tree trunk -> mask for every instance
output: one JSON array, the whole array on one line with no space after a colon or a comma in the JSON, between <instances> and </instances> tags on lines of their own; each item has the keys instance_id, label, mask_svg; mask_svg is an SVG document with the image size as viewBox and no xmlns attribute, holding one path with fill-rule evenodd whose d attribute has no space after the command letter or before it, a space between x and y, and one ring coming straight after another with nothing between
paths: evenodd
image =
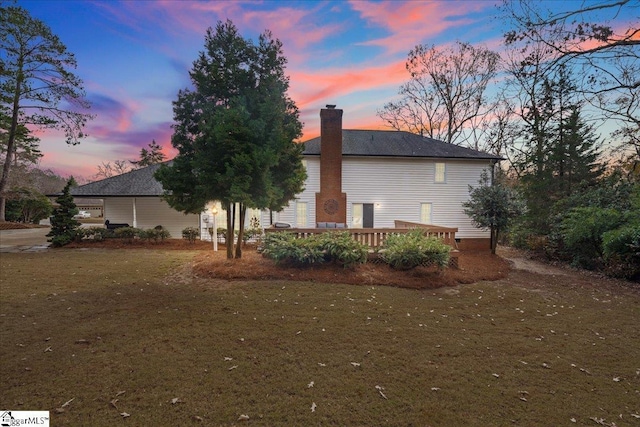
<instances>
[{"instance_id":1,"label":"tree trunk","mask_svg":"<svg viewBox=\"0 0 640 427\"><path fill-rule=\"evenodd\" d=\"M498 236L499 231L496 227L491 227L491 233L490 231L491 237L491 253L495 255L497 246Z\"/></svg>"},{"instance_id":2,"label":"tree trunk","mask_svg":"<svg viewBox=\"0 0 640 427\"><path fill-rule=\"evenodd\" d=\"M227 259L233 259L233 244L234 240L233 225L233 219L232 204L228 203L225 207L227 218L227 227L225 239L226 245L226 249Z\"/></svg>"},{"instance_id":3,"label":"tree trunk","mask_svg":"<svg viewBox=\"0 0 640 427\"><path fill-rule=\"evenodd\" d=\"M236 246L235 257L239 259L242 257L242 243L244 235L244 230L246 210L246 205L243 203L239 203L239 231Z\"/></svg>"},{"instance_id":4,"label":"tree trunk","mask_svg":"<svg viewBox=\"0 0 640 427\"><path fill-rule=\"evenodd\" d=\"M22 72L24 59L21 55L18 61L18 75L16 79L16 85L13 100L11 125L10 126L6 151L6 157L4 162L2 175L0 179L0 222L6 221L5 209L6 207L6 191L8 187L8 181L10 169L12 165L11 158L15 148L16 132L17 134L19 111L19 104L21 92L21 87L23 80L23 74Z\"/></svg>"}]
</instances>

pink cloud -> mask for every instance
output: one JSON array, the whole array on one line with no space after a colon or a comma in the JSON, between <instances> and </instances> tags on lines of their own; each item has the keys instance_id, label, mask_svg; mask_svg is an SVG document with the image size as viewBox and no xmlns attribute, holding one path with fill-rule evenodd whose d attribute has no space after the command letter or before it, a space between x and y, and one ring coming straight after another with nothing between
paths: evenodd
<instances>
[{"instance_id":1,"label":"pink cloud","mask_svg":"<svg viewBox=\"0 0 640 427\"><path fill-rule=\"evenodd\" d=\"M137 33L137 42L160 52L169 57L182 68L189 68L192 58L183 58L183 46L196 44L201 51L206 29L215 26L216 22L230 19L239 29L241 34L246 37L249 30L255 35L269 29L273 36L281 41L289 64L304 65L313 53L310 47L323 42L325 38L342 30L342 24L327 24L317 19L317 11L323 7L322 3L312 8L283 6L283 7L259 9L264 3L255 1L256 9L247 8L248 2L222 1L206 2L178 1L152 1L148 2L97 3L115 21L131 28ZM157 34L168 34L173 36L171 41L157 39ZM132 35L123 33L123 36L132 38ZM117 31L110 27L108 31Z\"/></svg>"},{"instance_id":2,"label":"pink cloud","mask_svg":"<svg viewBox=\"0 0 640 427\"><path fill-rule=\"evenodd\" d=\"M473 20L469 18L461 18L461 16L493 6L491 2L460 2L444 1L422 2L402 2L390 1L378 2L353 0L349 3L353 9L360 13L361 17L375 25L387 29L391 34L387 37L372 40L362 44L383 47L389 53L407 51L423 40L442 34L451 29L473 24Z\"/></svg>"},{"instance_id":3,"label":"pink cloud","mask_svg":"<svg viewBox=\"0 0 640 427\"><path fill-rule=\"evenodd\" d=\"M98 94L90 94L89 99L92 106L90 112L97 117L87 125L87 131L97 136L107 135L115 130L119 132L125 132L131 128L132 123L132 119L139 107L136 102L131 100L123 101L110 97Z\"/></svg>"},{"instance_id":4,"label":"pink cloud","mask_svg":"<svg viewBox=\"0 0 640 427\"><path fill-rule=\"evenodd\" d=\"M329 102L334 98L357 92L389 86L398 86L408 78L404 61L398 61L384 65L357 69L339 69L325 70L321 72L295 71L291 74L291 87L290 92L292 97L296 102L299 108L303 109L316 104L323 99Z\"/></svg>"}]
</instances>

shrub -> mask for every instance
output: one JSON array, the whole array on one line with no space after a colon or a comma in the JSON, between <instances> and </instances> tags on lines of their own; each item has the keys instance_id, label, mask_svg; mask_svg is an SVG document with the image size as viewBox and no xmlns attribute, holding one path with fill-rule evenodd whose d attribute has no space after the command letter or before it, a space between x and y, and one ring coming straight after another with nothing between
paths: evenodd
<instances>
[{"instance_id":1,"label":"shrub","mask_svg":"<svg viewBox=\"0 0 640 427\"><path fill-rule=\"evenodd\" d=\"M263 234L263 230L259 218L254 216L249 219L249 228L246 229L243 234L243 243L245 243L254 238L259 245Z\"/></svg>"},{"instance_id":2,"label":"shrub","mask_svg":"<svg viewBox=\"0 0 640 427\"><path fill-rule=\"evenodd\" d=\"M245 243L246 244L249 240L254 239L258 239L261 237L262 233L262 229L258 227L259 228L249 228L244 231L243 236L243 243Z\"/></svg>"},{"instance_id":3,"label":"shrub","mask_svg":"<svg viewBox=\"0 0 640 427\"><path fill-rule=\"evenodd\" d=\"M383 245L383 249L380 253L381 258L393 268L401 270L406 270L414 268L418 266L424 266L434 264L441 268L447 267L449 261L451 248L438 239L425 236L421 230L414 230L404 234L392 234L387 237Z\"/></svg>"},{"instance_id":4,"label":"shrub","mask_svg":"<svg viewBox=\"0 0 640 427\"><path fill-rule=\"evenodd\" d=\"M598 267L602 260L602 237L605 232L612 230L620 226L622 220L622 216L617 210L594 207L573 208L563 220L561 226L561 233L566 251L571 255L573 265L591 269Z\"/></svg>"},{"instance_id":5,"label":"shrub","mask_svg":"<svg viewBox=\"0 0 640 427\"><path fill-rule=\"evenodd\" d=\"M273 233L268 233L264 239L262 251L263 255L279 263L285 261L297 265L306 265L316 263L324 262L324 253L318 244L310 239L297 239L294 234L286 232L275 232Z\"/></svg>"},{"instance_id":6,"label":"shrub","mask_svg":"<svg viewBox=\"0 0 640 427\"><path fill-rule=\"evenodd\" d=\"M157 226L155 229L156 233L156 238L160 240L161 241L165 241L163 240L167 239L171 238L171 235L169 231L163 227L159 228L158 230Z\"/></svg>"},{"instance_id":7,"label":"shrub","mask_svg":"<svg viewBox=\"0 0 640 427\"><path fill-rule=\"evenodd\" d=\"M53 206L50 200L42 194L34 190L26 188L19 188L12 191L6 201L6 220L9 221L32 223L36 224L41 220L50 216L53 210Z\"/></svg>"},{"instance_id":8,"label":"shrub","mask_svg":"<svg viewBox=\"0 0 640 427\"><path fill-rule=\"evenodd\" d=\"M335 262L345 267L349 267L366 262L368 247L354 240L348 232L327 232L318 234L305 238L297 239L294 234L284 231L280 232L267 233L262 244L262 251L263 255L274 260L278 263L285 261L297 265L306 265L325 262Z\"/></svg>"},{"instance_id":9,"label":"shrub","mask_svg":"<svg viewBox=\"0 0 640 427\"><path fill-rule=\"evenodd\" d=\"M152 229L138 230L137 235L142 239L155 242L162 241L170 237L170 233L165 229L161 226L157 226Z\"/></svg>"},{"instance_id":10,"label":"shrub","mask_svg":"<svg viewBox=\"0 0 640 427\"><path fill-rule=\"evenodd\" d=\"M101 241L111 236L111 231L103 227L90 227L88 228L80 229L82 233L82 238L95 241Z\"/></svg>"},{"instance_id":11,"label":"shrub","mask_svg":"<svg viewBox=\"0 0 640 427\"><path fill-rule=\"evenodd\" d=\"M226 240L226 236L227 230L226 228L218 227L216 230L217 236L219 240L222 239ZM213 227L208 227L207 230L210 236L213 237ZM235 230L233 235L237 236L238 232L239 231Z\"/></svg>"},{"instance_id":12,"label":"shrub","mask_svg":"<svg viewBox=\"0 0 640 427\"><path fill-rule=\"evenodd\" d=\"M508 233L508 240L509 244L516 248L525 249L530 249L529 244L530 239L534 234L533 230L525 225L524 222L520 222L511 226Z\"/></svg>"},{"instance_id":13,"label":"shrub","mask_svg":"<svg viewBox=\"0 0 640 427\"><path fill-rule=\"evenodd\" d=\"M69 234L59 234L61 235L56 235L51 237L49 240L51 243L53 247L61 247L66 245L74 241L75 237Z\"/></svg>"},{"instance_id":14,"label":"shrub","mask_svg":"<svg viewBox=\"0 0 640 427\"><path fill-rule=\"evenodd\" d=\"M188 240L190 243L194 243L199 237L200 233L199 229L195 227L187 227L182 230L182 234L183 238L184 239Z\"/></svg>"},{"instance_id":15,"label":"shrub","mask_svg":"<svg viewBox=\"0 0 640 427\"><path fill-rule=\"evenodd\" d=\"M349 232L326 232L318 235L314 236L325 255L325 261L331 262L335 262L342 265L346 268L359 264L366 263L368 251L369 247L356 241Z\"/></svg>"},{"instance_id":16,"label":"shrub","mask_svg":"<svg viewBox=\"0 0 640 427\"><path fill-rule=\"evenodd\" d=\"M607 265L610 274L617 277L621 277L629 279L637 278L640 274L640 226L634 225L629 225L607 232L602 235L603 249L603 255Z\"/></svg>"},{"instance_id":17,"label":"shrub","mask_svg":"<svg viewBox=\"0 0 640 427\"><path fill-rule=\"evenodd\" d=\"M135 237L138 236L141 230L137 228L131 227L120 227L122 228L117 228L114 233L116 238L125 239L126 239L130 242L132 242Z\"/></svg>"}]
</instances>

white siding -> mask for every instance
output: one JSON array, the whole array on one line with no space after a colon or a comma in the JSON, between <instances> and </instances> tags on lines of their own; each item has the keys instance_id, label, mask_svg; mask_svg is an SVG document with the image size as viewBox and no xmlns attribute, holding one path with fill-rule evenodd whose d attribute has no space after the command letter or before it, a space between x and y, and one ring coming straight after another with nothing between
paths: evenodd
<instances>
[{"instance_id":1,"label":"white siding","mask_svg":"<svg viewBox=\"0 0 640 427\"><path fill-rule=\"evenodd\" d=\"M296 201L307 202L307 215L309 227L315 227L316 208L315 207L315 195L319 191L320 161L319 156L310 157L306 157L307 178L303 192L299 194L296 200L292 200L281 212L274 213L274 221L286 222L295 226L296 222L296 210L295 212ZM264 211L262 218L262 223L264 227L270 226L269 219L269 211Z\"/></svg>"},{"instance_id":2,"label":"white siding","mask_svg":"<svg viewBox=\"0 0 640 427\"><path fill-rule=\"evenodd\" d=\"M193 214L186 215L173 209L165 202L158 197L140 197L136 198L126 197L120 198L104 198L104 219L114 223L126 223L134 227L133 214L134 199L136 208L136 224L137 228L146 229L161 225L169 231L172 238L182 238L182 230L187 227L198 227L199 215Z\"/></svg>"},{"instance_id":3,"label":"white siding","mask_svg":"<svg viewBox=\"0 0 640 427\"><path fill-rule=\"evenodd\" d=\"M215 220L216 224L216 228L227 228L227 214L226 210L222 209L220 202L210 202L205 206L205 210L201 213L200 232L200 236L201 240L211 241L213 235L209 233L209 229L213 227L213 216L212 211L214 204L217 210L217 214ZM245 229L251 228L251 218L254 217L258 218L260 222L260 227L264 228L269 226L269 210L262 211L251 209L247 209L245 220ZM235 226L236 231L239 227L239 213L236 211ZM277 216L274 212L274 222L277 221Z\"/></svg>"},{"instance_id":4,"label":"white siding","mask_svg":"<svg viewBox=\"0 0 640 427\"><path fill-rule=\"evenodd\" d=\"M469 198L469 185L477 186L482 171L491 167L489 160L437 160L446 164L446 177L444 183L435 183L435 161L431 159L343 157L343 173L342 180L343 190L347 195L347 222L351 223L351 208L353 203L374 203L374 227L394 227L394 220L404 220L420 223L421 203L432 203L432 224L458 228L457 238L489 238L489 233L476 228L463 210L462 203ZM305 190L297 197L301 201L306 201L308 205L310 223L315 217L315 195L319 190L319 157L307 157L308 177ZM293 203L280 214L279 220L295 224Z\"/></svg>"}]
</instances>

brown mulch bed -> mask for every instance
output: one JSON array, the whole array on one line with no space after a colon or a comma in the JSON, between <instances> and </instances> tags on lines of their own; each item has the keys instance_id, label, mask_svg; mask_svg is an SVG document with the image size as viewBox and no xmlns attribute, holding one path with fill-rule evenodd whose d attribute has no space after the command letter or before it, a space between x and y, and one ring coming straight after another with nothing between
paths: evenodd
<instances>
[{"instance_id":1,"label":"brown mulch bed","mask_svg":"<svg viewBox=\"0 0 640 427\"><path fill-rule=\"evenodd\" d=\"M418 289L428 289L467 283L473 283L483 280L498 280L506 277L510 269L508 261L496 255L492 255L487 251L464 251L460 253L458 268L450 268L440 271L436 268L419 267L408 271L397 271L384 264L369 263L352 268L345 268L332 264L303 267L279 265L256 252L255 247L249 246L243 250L242 258L230 260L226 258L226 247L221 243L218 252L213 252L211 243L199 241L192 244L185 240L173 239L159 243L145 242L137 240L131 243L117 239L111 239L101 242L86 242L69 244L66 248L101 248L179 250L193 250L202 251L195 257L192 269L193 274L200 278L223 280L285 280L362 285L379 285Z\"/></svg>"}]
</instances>

